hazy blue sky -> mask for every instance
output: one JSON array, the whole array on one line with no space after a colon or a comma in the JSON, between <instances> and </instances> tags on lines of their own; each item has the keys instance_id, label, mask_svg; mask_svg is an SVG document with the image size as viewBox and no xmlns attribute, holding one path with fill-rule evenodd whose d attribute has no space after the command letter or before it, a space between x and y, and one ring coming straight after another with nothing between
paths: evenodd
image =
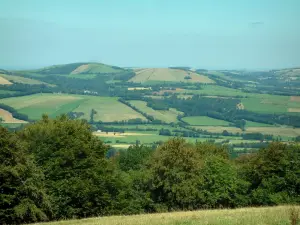
<instances>
[{"instance_id":1,"label":"hazy blue sky","mask_svg":"<svg viewBox=\"0 0 300 225\"><path fill-rule=\"evenodd\" d=\"M174 66L189 66L201 68L246 68L250 69L265 68L275 68L300 66L300 0L0 0L0 68L34 68L48 65L74 62L95 61L121 66L163 67Z\"/></svg>"}]
</instances>

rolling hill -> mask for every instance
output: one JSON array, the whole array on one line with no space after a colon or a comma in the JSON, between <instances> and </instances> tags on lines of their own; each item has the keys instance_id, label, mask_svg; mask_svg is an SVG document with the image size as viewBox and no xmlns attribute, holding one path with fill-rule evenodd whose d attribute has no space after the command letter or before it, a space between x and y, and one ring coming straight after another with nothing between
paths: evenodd
<instances>
[{"instance_id":1,"label":"rolling hill","mask_svg":"<svg viewBox=\"0 0 300 225\"><path fill-rule=\"evenodd\" d=\"M100 63L70 63L72 64L55 65L37 70L33 71L33 72L41 74L94 74L113 73L118 73L126 71L126 70L119 67L112 66Z\"/></svg>"},{"instance_id":2,"label":"rolling hill","mask_svg":"<svg viewBox=\"0 0 300 225\"><path fill-rule=\"evenodd\" d=\"M135 70L135 76L128 81L130 81L135 83L156 82L162 82L166 81L173 82L187 82L210 83L214 83L214 81L206 76L191 71L178 69L166 68L147 68L145 69L139 69Z\"/></svg>"}]
</instances>

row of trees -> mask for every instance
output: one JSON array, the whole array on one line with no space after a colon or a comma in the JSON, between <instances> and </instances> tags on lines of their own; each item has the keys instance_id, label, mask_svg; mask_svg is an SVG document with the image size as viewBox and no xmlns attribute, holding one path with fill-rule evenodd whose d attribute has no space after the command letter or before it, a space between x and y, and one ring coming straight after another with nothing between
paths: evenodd
<instances>
[{"instance_id":1,"label":"row of trees","mask_svg":"<svg viewBox=\"0 0 300 225\"><path fill-rule=\"evenodd\" d=\"M17 132L10 132L4 128L0 127L0 156L1 160L0 169L0 224L16 224L40 221L118 214L130 214L199 209L204 208L235 207L261 205L270 205L300 203L300 146L274 143L256 153L243 155L235 159L230 159L227 147L206 142L202 143L191 144L180 138L171 139L155 149L139 145L135 145L124 151L112 151L108 153L109 147L91 133L90 126L84 120L70 120L65 115L53 120L44 115L42 120L29 125Z\"/></svg>"}]
</instances>

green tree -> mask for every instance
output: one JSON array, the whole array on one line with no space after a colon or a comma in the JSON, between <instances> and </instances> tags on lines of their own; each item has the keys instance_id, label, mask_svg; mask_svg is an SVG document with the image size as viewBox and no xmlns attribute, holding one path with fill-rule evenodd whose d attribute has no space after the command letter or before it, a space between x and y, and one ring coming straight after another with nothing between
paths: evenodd
<instances>
[{"instance_id":1,"label":"green tree","mask_svg":"<svg viewBox=\"0 0 300 225\"><path fill-rule=\"evenodd\" d=\"M149 147L142 145L137 145L130 146L127 150L119 151L118 161L120 169L124 171L134 170L138 170L142 168L144 164L144 163L150 156L154 151L154 150Z\"/></svg>"},{"instance_id":2,"label":"green tree","mask_svg":"<svg viewBox=\"0 0 300 225\"><path fill-rule=\"evenodd\" d=\"M165 143L155 151L149 163L151 176L150 182L151 184L151 194L154 201L159 207L163 207L165 210L180 209L189 209L198 208L199 197L199 192L198 188L202 183L200 171L202 164L199 155L193 145L186 143L184 139L174 138Z\"/></svg>"},{"instance_id":3,"label":"green tree","mask_svg":"<svg viewBox=\"0 0 300 225\"><path fill-rule=\"evenodd\" d=\"M19 134L22 138L28 141L30 150L35 156L38 165L42 168L46 178L46 183L53 205L55 218L64 218L94 216L107 214L112 200L119 193L115 187L114 183L116 182L113 168L111 168L105 156L107 148L99 139L91 134L90 127L85 121L79 120L71 120L65 116L61 116L55 119L50 119L44 115L42 120L34 124L28 126Z\"/></svg>"},{"instance_id":4,"label":"green tree","mask_svg":"<svg viewBox=\"0 0 300 225\"><path fill-rule=\"evenodd\" d=\"M258 205L273 205L287 203L300 203L300 145L288 145L277 142L271 144L266 148L262 149L256 154L248 158L246 163L244 162L245 165L241 167L245 179L247 179L251 184L251 193L252 203Z\"/></svg>"},{"instance_id":5,"label":"green tree","mask_svg":"<svg viewBox=\"0 0 300 225\"><path fill-rule=\"evenodd\" d=\"M7 129L0 127L0 156L1 160L0 169L0 224L16 224L34 222L48 220L48 216L50 215L50 204L45 192L43 180L44 179L43 174L36 166L32 157L27 152L26 144L17 137L14 133L10 133Z\"/></svg>"}]
</instances>

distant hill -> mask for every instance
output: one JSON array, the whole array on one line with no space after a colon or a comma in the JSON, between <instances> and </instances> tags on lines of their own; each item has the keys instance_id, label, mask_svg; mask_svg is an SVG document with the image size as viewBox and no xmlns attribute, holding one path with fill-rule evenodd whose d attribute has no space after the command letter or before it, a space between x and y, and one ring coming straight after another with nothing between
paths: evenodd
<instances>
[{"instance_id":1,"label":"distant hill","mask_svg":"<svg viewBox=\"0 0 300 225\"><path fill-rule=\"evenodd\" d=\"M204 75L189 70L185 67L184 69L172 68L156 68L136 69L135 72L135 76L128 81L131 81L136 83L155 82L187 82L210 83L214 83L214 81L208 77Z\"/></svg>"},{"instance_id":2,"label":"distant hill","mask_svg":"<svg viewBox=\"0 0 300 225\"><path fill-rule=\"evenodd\" d=\"M124 71L126 70L119 67L112 66L100 63L72 63L70 64L56 65L48 67L33 71L36 73L43 74L94 74L113 73L119 73Z\"/></svg>"}]
</instances>

